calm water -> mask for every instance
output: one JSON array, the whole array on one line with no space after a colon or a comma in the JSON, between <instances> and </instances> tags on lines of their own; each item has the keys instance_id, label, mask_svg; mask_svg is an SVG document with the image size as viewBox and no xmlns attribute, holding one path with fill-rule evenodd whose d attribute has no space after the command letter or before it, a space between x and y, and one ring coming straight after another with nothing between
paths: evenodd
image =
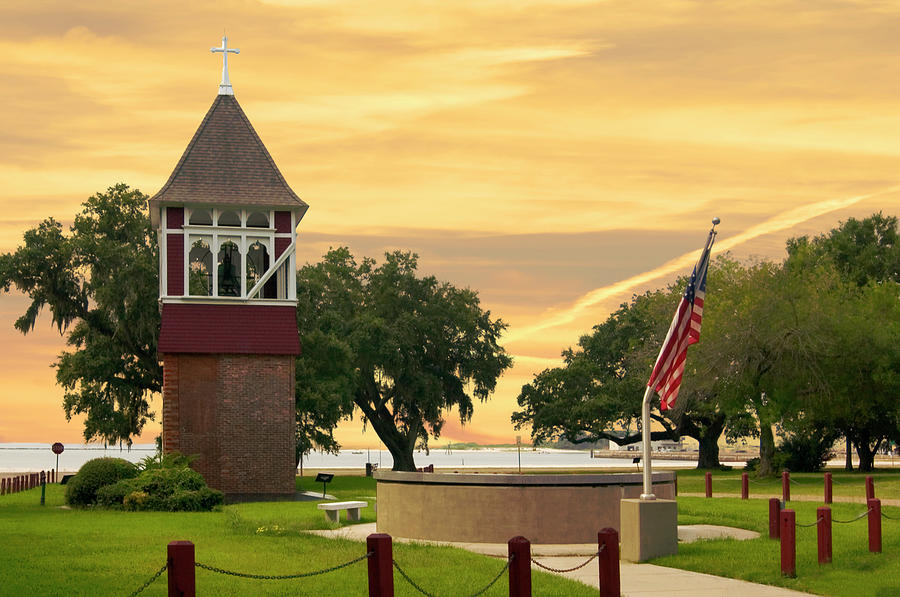
<instances>
[{"instance_id":1,"label":"calm water","mask_svg":"<svg viewBox=\"0 0 900 597\"><path fill-rule=\"evenodd\" d=\"M507 467L513 468L518 466L518 455L515 449L446 450L442 448L433 450L427 455L423 452L416 452L415 459L417 466L434 465L441 468L463 469ZM612 468L635 469L630 459L636 453L629 453L628 458L590 458L589 451L543 449L533 450L529 448L521 450L521 466L529 468ZM56 457L50 449L50 444L36 443L0 443L0 472L35 471L53 469L56 464ZM59 458L60 471L76 471L87 460L100 457L117 457L136 462L155 453L155 446L151 444L134 444L130 450L116 447L105 448L96 445L69 444ZM367 462L378 464L380 468L391 468L393 462L388 450L345 450L336 455L314 452L304 459L304 468L328 469L364 469ZM654 461L654 466L694 468L697 461L666 461Z\"/></svg>"}]
</instances>

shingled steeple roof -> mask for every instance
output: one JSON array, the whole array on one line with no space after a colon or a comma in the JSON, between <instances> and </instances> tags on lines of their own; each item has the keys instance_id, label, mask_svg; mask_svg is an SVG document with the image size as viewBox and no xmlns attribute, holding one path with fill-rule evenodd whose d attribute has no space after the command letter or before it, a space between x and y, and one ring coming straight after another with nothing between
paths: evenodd
<instances>
[{"instance_id":1,"label":"shingled steeple roof","mask_svg":"<svg viewBox=\"0 0 900 597\"><path fill-rule=\"evenodd\" d=\"M151 214L156 213L161 204L189 205L196 204L221 204L278 207L301 211L301 217L308 207L290 188L233 95L220 94L215 99L167 182L150 200Z\"/></svg>"}]
</instances>

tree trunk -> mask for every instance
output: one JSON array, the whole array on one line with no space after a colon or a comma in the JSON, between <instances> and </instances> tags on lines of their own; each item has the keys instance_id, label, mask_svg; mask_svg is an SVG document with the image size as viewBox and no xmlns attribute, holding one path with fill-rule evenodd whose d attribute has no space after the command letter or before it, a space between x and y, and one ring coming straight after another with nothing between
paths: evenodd
<instances>
[{"instance_id":1,"label":"tree trunk","mask_svg":"<svg viewBox=\"0 0 900 597\"><path fill-rule=\"evenodd\" d=\"M372 421L373 427L392 456L393 462L392 470L397 471L416 472L416 467L412 449L406 440L406 436L400 432L391 424L388 429L379 430L379 427Z\"/></svg>"},{"instance_id":2,"label":"tree trunk","mask_svg":"<svg viewBox=\"0 0 900 597\"><path fill-rule=\"evenodd\" d=\"M760 420L760 444L759 455L760 461L757 473L757 477L768 477L773 476L776 472L774 469L774 460L775 448L774 437L771 424L761 419Z\"/></svg>"},{"instance_id":3,"label":"tree trunk","mask_svg":"<svg viewBox=\"0 0 900 597\"><path fill-rule=\"evenodd\" d=\"M698 469L716 469L720 468L718 439L720 434L713 437L712 434L705 434L698 439L699 447Z\"/></svg>"},{"instance_id":4,"label":"tree trunk","mask_svg":"<svg viewBox=\"0 0 900 597\"><path fill-rule=\"evenodd\" d=\"M881 442L877 441L874 449L870 447L870 443L867 441L860 441L856 443L856 448L859 459L859 471L864 472L869 472L873 470L874 466L874 457Z\"/></svg>"},{"instance_id":5,"label":"tree trunk","mask_svg":"<svg viewBox=\"0 0 900 597\"><path fill-rule=\"evenodd\" d=\"M413 452L404 450L397 452L390 450L393 458L394 463L392 469L394 471L402 471L413 472L417 471L414 459Z\"/></svg>"},{"instance_id":6,"label":"tree trunk","mask_svg":"<svg viewBox=\"0 0 900 597\"><path fill-rule=\"evenodd\" d=\"M413 428L405 433L399 429L393 413L389 410L388 405L376 391L377 385L369 372L365 387L371 389L368 394L365 389L360 389L354 397L354 403L359 407L374 430L393 458L393 471L415 472L416 468L413 454L415 446L415 436L418 430Z\"/></svg>"},{"instance_id":7,"label":"tree trunk","mask_svg":"<svg viewBox=\"0 0 900 597\"><path fill-rule=\"evenodd\" d=\"M374 411L364 397L357 397L354 401L360 408L366 416L373 429L392 456L393 462L392 471L400 471L415 472L416 468L413 455L414 447L414 441L410 442L408 435L400 431L395 424L392 414L383 406Z\"/></svg>"},{"instance_id":8,"label":"tree trunk","mask_svg":"<svg viewBox=\"0 0 900 597\"><path fill-rule=\"evenodd\" d=\"M845 435L846 440L845 461L845 471L853 471L852 454L852 443L849 436Z\"/></svg>"},{"instance_id":9,"label":"tree trunk","mask_svg":"<svg viewBox=\"0 0 900 597\"><path fill-rule=\"evenodd\" d=\"M387 431L377 433L380 437L390 453L393 459L392 471L397 471L416 472L416 467L413 454L413 446L410 445L406 436L394 427L392 421ZM378 431L377 427L373 423L373 427Z\"/></svg>"},{"instance_id":10,"label":"tree trunk","mask_svg":"<svg viewBox=\"0 0 900 597\"><path fill-rule=\"evenodd\" d=\"M725 416L719 412L710 417L692 417L684 416L681 421L680 432L697 440L699 445L698 469L720 469L718 441L725 428Z\"/></svg>"}]
</instances>

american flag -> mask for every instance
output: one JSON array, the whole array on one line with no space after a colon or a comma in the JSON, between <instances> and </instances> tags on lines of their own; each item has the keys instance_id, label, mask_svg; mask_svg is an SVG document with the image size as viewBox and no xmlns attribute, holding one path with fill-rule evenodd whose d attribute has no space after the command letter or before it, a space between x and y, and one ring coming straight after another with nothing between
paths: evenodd
<instances>
[{"instance_id":1,"label":"american flag","mask_svg":"<svg viewBox=\"0 0 900 597\"><path fill-rule=\"evenodd\" d=\"M711 249L716 233L714 227L710 232L703 252L693 272L673 319L647 385L659 393L661 401L660 408L663 412L673 407L678 394L684 370L688 345L699 342L705 294L707 273Z\"/></svg>"}]
</instances>

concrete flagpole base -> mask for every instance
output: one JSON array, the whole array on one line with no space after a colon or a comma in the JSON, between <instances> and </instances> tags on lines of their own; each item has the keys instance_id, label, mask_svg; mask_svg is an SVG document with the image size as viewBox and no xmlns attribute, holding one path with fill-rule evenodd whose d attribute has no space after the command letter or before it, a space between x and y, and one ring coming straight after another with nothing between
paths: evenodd
<instances>
[{"instance_id":1,"label":"concrete flagpole base","mask_svg":"<svg viewBox=\"0 0 900 597\"><path fill-rule=\"evenodd\" d=\"M655 499L651 500L633 499L621 499L620 504L620 523L621 559L632 562L642 562L657 557L676 554L678 538L677 525L677 504L675 500Z\"/></svg>"}]
</instances>

